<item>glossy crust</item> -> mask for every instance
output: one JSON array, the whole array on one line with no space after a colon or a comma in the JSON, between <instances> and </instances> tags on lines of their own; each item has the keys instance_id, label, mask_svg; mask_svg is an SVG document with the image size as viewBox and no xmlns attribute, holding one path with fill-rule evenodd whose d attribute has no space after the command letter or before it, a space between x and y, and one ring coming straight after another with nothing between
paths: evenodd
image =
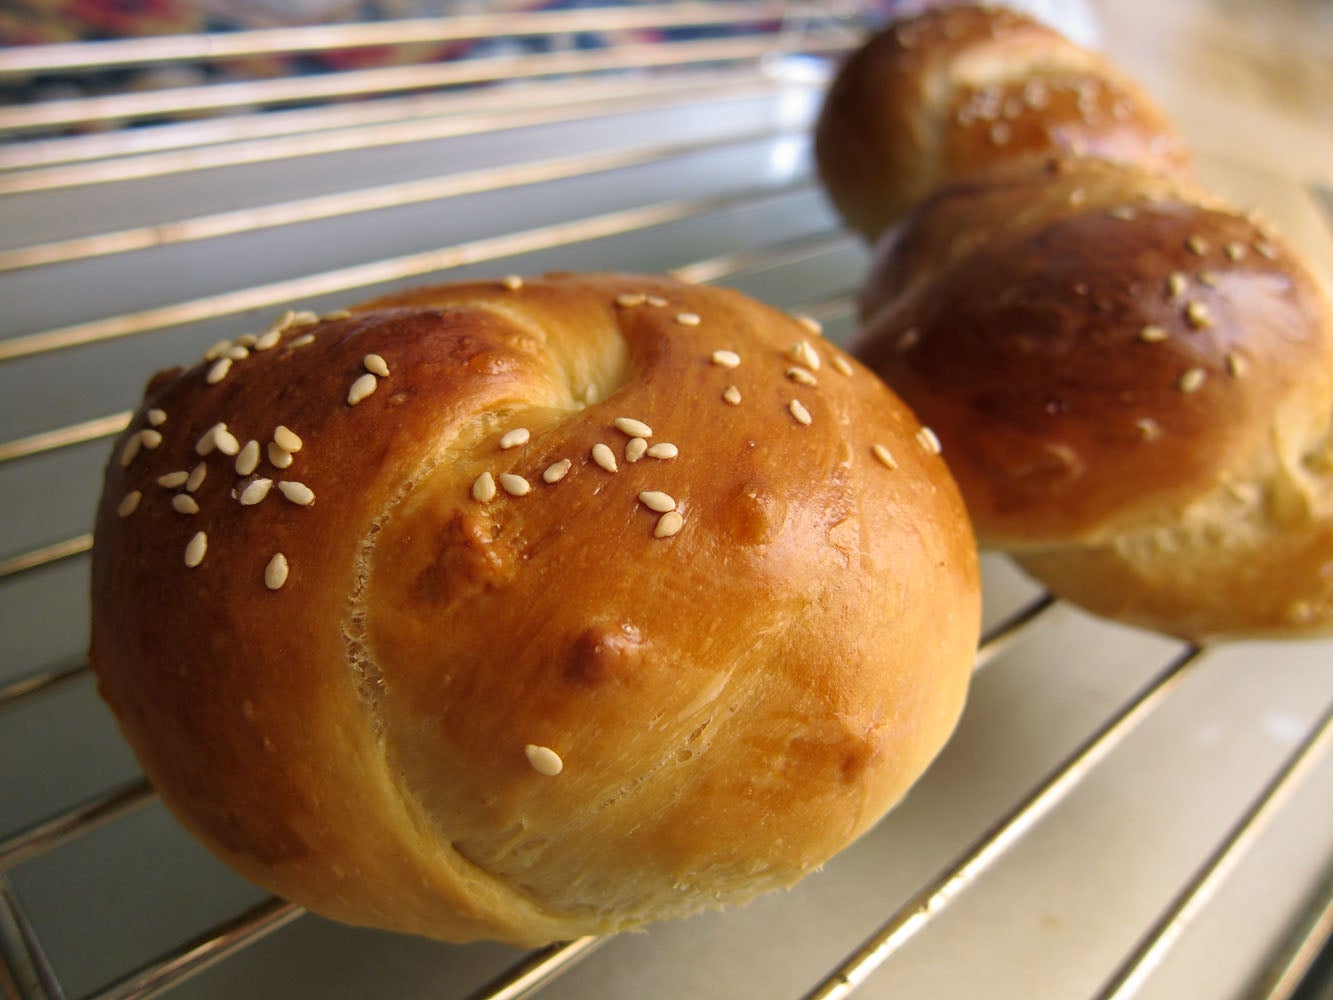
<instances>
[{"instance_id":1,"label":"glossy crust","mask_svg":"<svg viewBox=\"0 0 1333 1000\"><path fill-rule=\"evenodd\" d=\"M979 594L974 541L954 484L907 409L872 376L797 321L729 291L631 276L553 277L420 289L282 331L278 345L176 371L158 376L110 461L96 527L92 656L101 689L164 801L221 857L263 886L335 919L456 940L484 937L531 943L611 931L734 901L796 881L873 824L911 785L950 734L962 706L977 634ZM270 442L281 424L302 439L289 466L238 474L235 457L195 445L220 420L224 450ZM679 456L628 458L620 416L642 421ZM793 346L805 340L821 363L813 386L792 380ZM684 520L673 536L639 493L667 492ZM208 473L194 491L156 481L202 463ZM314 495L275 486L257 503L256 478L303 483ZM276 552L290 568L277 590L264 581ZM202 562L186 565L190 539L206 532ZM591 459L597 443L612 449L615 473ZM488 502L483 473L522 476L504 480ZM734 369L711 361L716 349L740 355ZM567 475L547 483L542 472L565 459ZM501 437L520 427L529 438L505 449ZM356 382L374 389L353 405L347 395ZM871 453L876 443L891 451L893 468Z\"/></svg>"},{"instance_id":2,"label":"glossy crust","mask_svg":"<svg viewBox=\"0 0 1333 1000\"><path fill-rule=\"evenodd\" d=\"M1333 628L1333 330L1326 300L1301 262L1266 229L1187 184L1091 159L1015 164L936 192L884 241L862 299L866 321L857 352L938 432L983 544L1006 548L1056 593L1105 615L1188 637L1307 634Z\"/></svg>"},{"instance_id":3,"label":"glossy crust","mask_svg":"<svg viewBox=\"0 0 1333 1000\"><path fill-rule=\"evenodd\" d=\"M1005 10L966 5L942 7L886 28L869 39L843 64L829 91L815 130L816 159L825 188L847 224L872 243L914 204L937 187L1011 159L1034 155L1070 154L1134 164L1183 177L1190 171L1184 145L1153 101L1134 82L1121 75L1101 57L1072 43L1033 19Z\"/></svg>"}]
</instances>

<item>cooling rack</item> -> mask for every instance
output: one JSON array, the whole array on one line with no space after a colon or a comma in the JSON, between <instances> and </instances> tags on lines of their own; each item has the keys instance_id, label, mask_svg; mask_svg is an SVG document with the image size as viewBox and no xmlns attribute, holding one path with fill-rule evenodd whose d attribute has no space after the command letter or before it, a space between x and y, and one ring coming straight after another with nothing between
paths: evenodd
<instances>
[{"instance_id":1,"label":"cooling rack","mask_svg":"<svg viewBox=\"0 0 1333 1000\"><path fill-rule=\"evenodd\" d=\"M446 62L64 97L0 107L0 510L0 988L17 998L429 997L433 998L1126 997L1295 997L1333 924L1333 642L1253 643L1201 648L1101 622L1052 600L998 556L984 556L985 627L970 704L953 742L899 809L800 887L745 907L605 939L582 939L528 953L496 945L452 946L331 924L239 881L197 846L158 804L97 697L85 660L88 527L110 438L125 424L147 374L268 321L289 306L331 310L405 283L553 269L655 271L729 286L819 320L832 340L848 336L865 251L836 224L812 177L807 134L832 62L857 41L857 19L793 3L686 3L434 19L0 50L0 83L188 61L195 64L357 47L533 37L553 43L521 54L502 47Z\"/></svg>"}]
</instances>

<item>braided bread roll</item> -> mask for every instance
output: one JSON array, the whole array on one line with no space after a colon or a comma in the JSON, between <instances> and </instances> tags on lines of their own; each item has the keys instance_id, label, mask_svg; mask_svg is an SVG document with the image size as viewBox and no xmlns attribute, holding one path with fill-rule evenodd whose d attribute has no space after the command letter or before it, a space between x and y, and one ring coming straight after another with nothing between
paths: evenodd
<instances>
[{"instance_id":1,"label":"braided bread roll","mask_svg":"<svg viewBox=\"0 0 1333 1000\"><path fill-rule=\"evenodd\" d=\"M830 197L848 226L873 243L910 208L936 188L1014 158L1049 155L1091 157L1142 166L1183 178L1192 172L1185 145L1151 97L1099 55L1082 48L1036 20L1004 9L962 5L941 7L883 29L852 54L839 71L826 98L813 135L818 170Z\"/></svg>"},{"instance_id":2,"label":"braided bread roll","mask_svg":"<svg viewBox=\"0 0 1333 1000\"><path fill-rule=\"evenodd\" d=\"M1014 149L943 171L927 155L913 193L921 197L880 241L861 299L863 325L853 348L940 436L982 544L1007 550L1054 593L1101 615L1184 637L1300 636L1333 630L1333 323L1326 298L1300 259L1265 227L1201 189L1179 169L1184 154L1155 161L1152 142L1109 150L1089 141L1086 155L1038 155L1039 150ZM840 121L877 99L865 61L896 74L908 54L946 79L966 77L989 50L1020 34L1042 81L1050 64L1067 65L1071 45L1061 40L1039 56L1037 39L1049 35L1011 14L962 8L895 28L918 45L873 39L830 93L823 121ZM953 104L927 86L911 114L875 135L882 148L910 148L918 134L954 136ZM972 25L980 48L946 36L954 23ZM839 175L825 173L836 200L850 202ZM1112 75L1103 92L1128 86ZM858 187L863 204L878 196ZM848 113L848 87L859 94Z\"/></svg>"},{"instance_id":3,"label":"braided bread roll","mask_svg":"<svg viewBox=\"0 0 1333 1000\"><path fill-rule=\"evenodd\" d=\"M217 346L203 363L157 376L109 464L95 534L92 658L102 692L164 801L219 856L260 885L335 919L455 940L485 937L527 944L617 930L746 898L797 881L871 826L900 798L947 739L961 710L977 638L979 590L974 540L959 496L928 434L882 383L803 323L733 292L646 277L568 275L437 287L402 293L329 317L291 316L268 333Z\"/></svg>"}]
</instances>

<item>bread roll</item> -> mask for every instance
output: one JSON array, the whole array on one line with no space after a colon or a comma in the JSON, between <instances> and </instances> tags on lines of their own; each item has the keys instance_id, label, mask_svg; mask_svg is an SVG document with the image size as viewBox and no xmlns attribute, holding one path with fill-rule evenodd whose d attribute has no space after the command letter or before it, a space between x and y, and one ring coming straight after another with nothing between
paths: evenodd
<instances>
[{"instance_id":1,"label":"bread roll","mask_svg":"<svg viewBox=\"0 0 1333 1000\"><path fill-rule=\"evenodd\" d=\"M453 940L491 938L526 944L612 931L720 905L795 882L875 823L915 780L950 734L962 706L978 629L978 569L966 513L931 437L881 383L803 323L733 292L638 276L562 276L422 288L326 317L290 315L270 331L216 346L202 364L157 375L108 465L93 549L93 660L101 690L165 803L218 855L256 883L335 919Z\"/></svg>"},{"instance_id":2,"label":"bread roll","mask_svg":"<svg viewBox=\"0 0 1333 1000\"><path fill-rule=\"evenodd\" d=\"M1189 638L1298 635L1333 630L1333 322L1321 289L1294 254L1260 225L1189 184L1126 167L1084 158L1005 166L936 191L882 245L863 296L865 325L855 349L939 435L983 544L1007 549L1056 593L1104 615Z\"/></svg>"},{"instance_id":3,"label":"bread roll","mask_svg":"<svg viewBox=\"0 0 1333 1000\"><path fill-rule=\"evenodd\" d=\"M1190 172L1185 146L1152 100L1132 81L1119 74L1104 58L1072 43L1038 21L1003 9L964 5L939 8L881 30L854 53L840 69L827 96L815 130L816 160L826 190L847 224L872 243L911 206L936 188L997 164L1029 155L1070 154L1136 164L1184 177Z\"/></svg>"}]
</instances>

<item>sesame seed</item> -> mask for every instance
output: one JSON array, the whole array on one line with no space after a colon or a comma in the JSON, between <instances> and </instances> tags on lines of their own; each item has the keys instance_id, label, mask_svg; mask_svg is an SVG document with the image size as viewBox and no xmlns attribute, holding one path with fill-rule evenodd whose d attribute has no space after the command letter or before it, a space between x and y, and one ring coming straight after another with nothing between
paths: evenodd
<instances>
[{"instance_id":1,"label":"sesame seed","mask_svg":"<svg viewBox=\"0 0 1333 1000\"><path fill-rule=\"evenodd\" d=\"M1208 241L1197 235L1193 235L1185 240L1185 246L1190 252L1201 256L1207 253L1209 246Z\"/></svg>"},{"instance_id":2,"label":"sesame seed","mask_svg":"<svg viewBox=\"0 0 1333 1000\"><path fill-rule=\"evenodd\" d=\"M236 339L236 344L243 347L250 348L256 344L258 339L257 335L250 333L239 335Z\"/></svg>"},{"instance_id":3,"label":"sesame seed","mask_svg":"<svg viewBox=\"0 0 1333 1000\"><path fill-rule=\"evenodd\" d=\"M814 335L819 336L823 336L823 325L817 320L812 317L804 315L795 315L794 319L809 332Z\"/></svg>"},{"instance_id":4,"label":"sesame seed","mask_svg":"<svg viewBox=\"0 0 1333 1000\"><path fill-rule=\"evenodd\" d=\"M1086 193L1084 189L1080 188L1074 188L1067 197L1067 201L1070 206L1077 206L1083 204L1086 200Z\"/></svg>"},{"instance_id":5,"label":"sesame seed","mask_svg":"<svg viewBox=\"0 0 1333 1000\"><path fill-rule=\"evenodd\" d=\"M238 498L241 505L246 506L252 506L258 504L268 495L273 485L273 480L266 478L257 478L248 484L241 493Z\"/></svg>"},{"instance_id":6,"label":"sesame seed","mask_svg":"<svg viewBox=\"0 0 1333 1000\"><path fill-rule=\"evenodd\" d=\"M285 451L292 453L300 451L303 446L303 441L297 434L284 425L278 425L273 432L273 442Z\"/></svg>"},{"instance_id":7,"label":"sesame seed","mask_svg":"<svg viewBox=\"0 0 1333 1000\"><path fill-rule=\"evenodd\" d=\"M228 339L216 341L205 353L204 360L210 361L214 361L221 357L233 346L233 342Z\"/></svg>"},{"instance_id":8,"label":"sesame seed","mask_svg":"<svg viewBox=\"0 0 1333 1000\"><path fill-rule=\"evenodd\" d=\"M378 382L374 374L366 373L357 378L350 387L347 396L347 404L355 406L375 392Z\"/></svg>"},{"instance_id":9,"label":"sesame seed","mask_svg":"<svg viewBox=\"0 0 1333 1000\"><path fill-rule=\"evenodd\" d=\"M130 436L123 447L120 457L120 465L126 468L131 464L140 451L143 443L141 435L137 433Z\"/></svg>"},{"instance_id":10,"label":"sesame seed","mask_svg":"<svg viewBox=\"0 0 1333 1000\"><path fill-rule=\"evenodd\" d=\"M139 432L139 436L141 440L143 447L152 451L161 445L163 438L162 433L154 429L144 429Z\"/></svg>"},{"instance_id":11,"label":"sesame seed","mask_svg":"<svg viewBox=\"0 0 1333 1000\"><path fill-rule=\"evenodd\" d=\"M726 368L734 368L738 367L741 361L740 356L735 352L728 350L715 350L711 356L711 362L716 365Z\"/></svg>"},{"instance_id":12,"label":"sesame seed","mask_svg":"<svg viewBox=\"0 0 1333 1000\"><path fill-rule=\"evenodd\" d=\"M293 455L274 442L269 442L266 446L266 452L268 460L275 468L284 469L290 466L293 461Z\"/></svg>"},{"instance_id":13,"label":"sesame seed","mask_svg":"<svg viewBox=\"0 0 1333 1000\"><path fill-rule=\"evenodd\" d=\"M812 418L807 408L798 399L792 399L788 405L789 411L799 424L809 426L812 422Z\"/></svg>"},{"instance_id":14,"label":"sesame seed","mask_svg":"<svg viewBox=\"0 0 1333 1000\"><path fill-rule=\"evenodd\" d=\"M214 445L219 452L229 457L237 455L240 449L240 441L225 428L214 431L213 437Z\"/></svg>"},{"instance_id":15,"label":"sesame seed","mask_svg":"<svg viewBox=\"0 0 1333 1000\"><path fill-rule=\"evenodd\" d=\"M251 439L242 448L235 459L235 473L240 476L247 476L254 472L260 462L260 447L258 441Z\"/></svg>"},{"instance_id":16,"label":"sesame seed","mask_svg":"<svg viewBox=\"0 0 1333 1000\"><path fill-rule=\"evenodd\" d=\"M1269 260L1274 260L1279 255L1276 246L1268 242L1262 241L1257 241L1252 244L1257 253Z\"/></svg>"},{"instance_id":17,"label":"sesame seed","mask_svg":"<svg viewBox=\"0 0 1333 1000\"><path fill-rule=\"evenodd\" d=\"M989 130L988 136L991 143L998 146L1007 144L1012 137L1012 128L1005 122L995 122Z\"/></svg>"},{"instance_id":18,"label":"sesame seed","mask_svg":"<svg viewBox=\"0 0 1333 1000\"><path fill-rule=\"evenodd\" d=\"M517 290L523 287L523 278L515 274L511 274L503 277L501 283L507 290Z\"/></svg>"},{"instance_id":19,"label":"sesame seed","mask_svg":"<svg viewBox=\"0 0 1333 1000\"><path fill-rule=\"evenodd\" d=\"M377 376L384 377L388 377L390 373L387 363L381 355L374 353L368 353L363 359L363 365L367 371Z\"/></svg>"},{"instance_id":20,"label":"sesame seed","mask_svg":"<svg viewBox=\"0 0 1333 1000\"><path fill-rule=\"evenodd\" d=\"M326 321L336 321L350 318L352 314L348 309L336 309L324 314L320 319Z\"/></svg>"},{"instance_id":21,"label":"sesame seed","mask_svg":"<svg viewBox=\"0 0 1333 1000\"><path fill-rule=\"evenodd\" d=\"M197 441L195 447L196 453L202 457L212 452L217 447L216 436L219 432L226 432L226 424L219 422L208 429Z\"/></svg>"},{"instance_id":22,"label":"sesame seed","mask_svg":"<svg viewBox=\"0 0 1333 1000\"><path fill-rule=\"evenodd\" d=\"M648 305L655 307L664 307L668 305L668 300L664 297L653 295L648 295L645 300Z\"/></svg>"},{"instance_id":23,"label":"sesame seed","mask_svg":"<svg viewBox=\"0 0 1333 1000\"><path fill-rule=\"evenodd\" d=\"M819 370L821 366L821 360L818 354L809 342L803 340L796 343L789 349L788 356L794 361L813 372Z\"/></svg>"},{"instance_id":24,"label":"sesame seed","mask_svg":"<svg viewBox=\"0 0 1333 1000\"><path fill-rule=\"evenodd\" d=\"M167 488L176 488L187 482L189 477L189 473L182 470L168 473L158 477L156 481L158 485Z\"/></svg>"},{"instance_id":25,"label":"sesame seed","mask_svg":"<svg viewBox=\"0 0 1333 1000\"><path fill-rule=\"evenodd\" d=\"M1218 277L1215 272L1204 270L1198 273L1196 280L1202 285L1206 287L1213 288L1217 287L1218 281Z\"/></svg>"},{"instance_id":26,"label":"sesame seed","mask_svg":"<svg viewBox=\"0 0 1333 1000\"><path fill-rule=\"evenodd\" d=\"M485 471L472 483L471 494L474 500L483 503L490 503L497 494L496 483L490 471Z\"/></svg>"},{"instance_id":27,"label":"sesame seed","mask_svg":"<svg viewBox=\"0 0 1333 1000\"><path fill-rule=\"evenodd\" d=\"M834 369L845 376L851 376L853 373L853 369L849 361L840 354L834 354L831 359L831 364Z\"/></svg>"},{"instance_id":28,"label":"sesame seed","mask_svg":"<svg viewBox=\"0 0 1333 1000\"><path fill-rule=\"evenodd\" d=\"M182 514L193 515L199 513L199 507L197 501L190 495L186 493L179 493L172 497L171 504L174 510Z\"/></svg>"},{"instance_id":29,"label":"sesame seed","mask_svg":"<svg viewBox=\"0 0 1333 1000\"><path fill-rule=\"evenodd\" d=\"M638 494L638 499L649 509L659 513L676 510L676 502L670 495L660 491L643 491Z\"/></svg>"},{"instance_id":30,"label":"sesame seed","mask_svg":"<svg viewBox=\"0 0 1333 1000\"><path fill-rule=\"evenodd\" d=\"M213 363L206 375L206 380L207 384L212 385L219 383L227 376L233 364L233 360L229 357L224 357Z\"/></svg>"},{"instance_id":31,"label":"sesame seed","mask_svg":"<svg viewBox=\"0 0 1333 1000\"><path fill-rule=\"evenodd\" d=\"M646 295L643 293L622 293L616 297L615 302L622 307L632 307L642 305L646 300Z\"/></svg>"},{"instance_id":32,"label":"sesame seed","mask_svg":"<svg viewBox=\"0 0 1333 1000\"><path fill-rule=\"evenodd\" d=\"M314 334L308 333L294 339L288 346L294 348L302 347L314 342L315 338Z\"/></svg>"},{"instance_id":33,"label":"sesame seed","mask_svg":"<svg viewBox=\"0 0 1333 1000\"><path fill-rule=\"evenodd\" d=\"M502 450L507 450L525 445L530 441L530 431L526 428L521 427L512 429L503 434L499 441L499 448Z\"/></svg>"},{"instance_id":34,"label":"sesame seed","mask_svg":"<svg viewBox=\"0 0 1333 1000\"><path fill-rule=\"evenodd\" d=\"M288 578L289 572L289 565L285 556L280 551L272 557L266 566L264 573L264 581L267 588L271 590L278 590L284 585Z\"/></svg>"},{"instance_id":35,"label":"sesame seed","mask_svg":"<svg viewBox=\"0 0 1333 1000\"><path fill-rule=\"evenodd\" d=\"M1181 375L1177 383L1180 390L1185 393L1193 393L1200 389L1206 379L1206 372L1201 368L1195 367L1188 370Z\"/></svg>"},{"instance_id":36,"label":"sesame seed","mask_svg":"<svg viewBox=\"0 0 1333 1000\"><path fill-rule=\"evenodd\" d=\"M676 458L679 453L677 446L672 443L666 442L659 442L648 447L646 451L646 456L660 460L668 460Z\"/></svg>"},{"instance_id":37,"label":"sesame seed","mask_svg":"<svg viewBox=\"0 0 1333 1000\"><path fill-rule=\"evenodd\" d=\"M530 483L522 476L512 473L501 473L498 478L501 488L509 495L519 497L526 495L531 489Z\"/></svg>"},{"instance_id":38,"label":"sesame seed","mask_svg":"<svg viewBox=\"0 0 1333 1000\"><path fill-rule=\"evenodd\" d=\"M1155 420L1148 418L1139 418L1134 421L1134 425L1139 431L1142 438L1148 441L1156 440L1160 435L1160 427Z\"/></svg>"},{"instance_id":39,"label":"sesame seed","mask_svg":"<svg viewBox=\"0 0 1333 1000\"><path fill-rule=\"evenodd\" d=\"M285 498L294 504L301 506L307 506L313 503L315 499L315 493L306 485L297 481L283 481L276 484L279 490Z\"/></svg>"},{"instance_id":40,"label":"sesame seed","mask_svg":"<svg viewBox=\"0 0 1333 1000\"><path fill-rule=\"evenodd\" d=\"M201 461L192 469L185 485L187 492L192 493L196 492L205 480L207 473L207 464Z\"/></svg>"},{"instance_id":41,"label":"sesame seed","mask_svg":"<svg viewBox=\"0 0 1333 1000\"><path fill-rule=\"evenodd\" d=\"M1162 326L1150 324L1141 328L1138 333L1138 339L1146 343L1160 342L1166 340L1168 335L1166 330Z\"/></svg>"},{"instance_id":42,"label":"sesame seed","mask_svg":"<svg viewBox=\"0 0 1333 1000\"><path fill-rule=\"evenodd\" d=\"M155 427L160 426L167 421L167 415L165 411L159 408L154 408L147 411L146 417L150 425Z\"/></svg>"},{"instance_id":43,"label":"sesame seed","mask_svg":"<svg viewBox=\"0 0 1333 1000\"><path fill-rule=\"evenodd\" d=\"M314 324L319 322L319 318L317 314L310 310L296 310L294 311L289 311L283 316L284 328L296 326L301 326Z\"/></svg>"},{"instance_id":44,"label":"sesame seed","mask_svg":"<svg viewBox=\"0 0 1333 1000\"><path fill-rule=\"evenodd\" d=\"M117 510L118 517L125 518L134 513L138 506L142 497L142 493L137 490L128 493L124 496L118 505Z\"/></svg>"},{"instance_id":45,"label":"sesame seed","mask_svg":"<svg viewBox=\"0 0 1333 1000\"><path fill-rule=\"evenodd\" d=\"M675 321L681 325L692 326L697 326L701 324L701 319L697 314L689 312L680 312L675 317Z\"/></svg>"},{"instance_id":46,"label":"sesame seed","mask_svg":"<svg viewBox=\"0 0 1333 1000\"><path fill-rule=\"evenodd\" d=\"M600 442L593 445L591 455L594 462L606 471L614 473L618 468L614 454L608 446Z\"/></svg>"},{"instance_id":47,"label":"sesame seed","mask_svg":"<svg viewBox=\"0 0 1333 1000\"><path fill-rule=\"evenodd\" d=\"M1242 377L1249 371L1248 361L1241 355L1231 352L1225 356L1226 367L1229 374L1237 378Z\"/></svg>"},{"instance_id":48,"label":"sesame seed","mask_svg":"<svg viewBox=\"0 0 1333 1000\"><path fill-rule=\"evenodd\" d=\"M542 480L550 485L561 480L567 475L570 470L572 463L570 459L563 459L551 464L542 473Z\"/></svg>"},{"instance_id":49,"label":"sesame seed","mask_svg":"<svg viewBox=\"0 0 1333 1000\"><path fill-rule=\"evenodd\" d=\"M257 352L265 351L277 346L281 339L281 330L271 329L260 336L254 345L254 350Z\"/></svg>"},{"instance_id":50,"label":"sesame seed","mask_svg":"<svg viewBox=\"0 0 1333 1000\"><path fill-rule=\"evenodd\" d=\"M1174 272L1167 277L1167 287L1169 294L1173 297L1179 297L1184 294L1188 286L1188 278L1183 272Z\"/></svg>"},{"instance_id":51,"label":"sesame seed","mask_svg":"<svg viewBox=\"0 0 1333 1000\"><path fill-rule=\"evenodd\" d=\"M898 468L898 464L887 447L876 442L871 449L874 456L878 461L890 470Z\"/></svg>"},{"instance_id":52,"label":"sesame seed","mask_svg":"<svg viewBox=\"0 0 1333 1000\"><path fill-rule=\"evenodd\" d=\"M814 386L818 384L818 379L807 369L800 366L794 366L786 370L786 374L788 378L803 385Z\"/></svg>"},{"instance_id":53,"label":"sesame seed","mask_svg":"<svg viewBox=\"0 0 1333 1000\"><path fill-rule=\"evenodd\" d=\"M202 562L206 553L207 545L207 537L205 531L198 531L192 537L185 548L184 561L186 566L192 568L199 566Z\"/></svg>"},{"instance_id":54,"label":"sesame seed","mask_svg":"<svg viewBox=\"0 0 1333 1000\"><path fill-rule=\"evenodd\" d=\"M249 357L250 353L248 347L238 344L230 348L225 352L224 357L230 360L243 360Z\"/></svg>"},{"instance_id":55,"label":"sesame seed","mask_svg":"<svg viewBox=\"0 0 1333 1000\"><path fill-rule=\"evenodd\" d=\"M634 418L618 417L613 422L615 428L632 437L639 437L648 438L652 436L652 429L645 423Z\"/></svg>"},{"instance_id":56,"label":"sesame seed","mask_svg":"<svg viewBox=\"0 0 1333 1000\"><path fill-rule=\"evenodd\" d=\"M1111 218L1122 221L1131 221L1137 218L1138 212L1133 206L1126 205L1114 207L1105 213Z\"/></svg>"},{"instance_id":57,"label":"sesame seed","mask_svg":"<svg viewBox=\"0 0 1333 1000\"><path fill-rule=\"evenodd\" d=\"M918 328L914 327L909 327L902 332L896 340L895 345L896 350L900 352L905 352L918 344L920 340L920 332Z\"/></svg>"},{"instance_id":58,"label":"sesame seed","mask_svg":"<svg viewBox=\"0 0 1333 1000\"><path fill-rule=\"evenodd\" d=\"M548 777L559 775L563 769L563 759L553 750L544 746L529 744L524 747L525 754L532 768L540 774Z\"/></svg>"},{"instance_id":59,"label":"sesame seed","mask_svg":"<svg viewBox=\"0 0 1333 1000\"><path fill-rule=\"evenodd\" d=\"M737 386L731 385L723 392L722 397L728 404L735 406L740 404L742 400L742 396Z\"/></svg>"},{"instance_id":60,"label":"sesame seed","mask_svg":"<svg viewBox=\"0 0 1333 1000\"><path fill-rule=\"evenodd\" d=\"M1227 257L1232 261L1238 261L1244 258L1247 253L1247 248L1240 242L1233 241L1226 244L1224 250Z\"/></svg>"},{"instance_id":61,"label":"sesame seed","mask_svg":"<svg viewBox=\"0 0 1333 1000\"><path fill-rule=\"evenodd\" d=\"M654 528L654 537L661 538L675 536L683 528L683 517L677 510L671 510L662 514L658 519Z\"/></svg>"},{"instance_id":62,"label":"sesame seed","mask_svg":"<svg viewBox=\"0 0 1333 1000\"><path fill-rule=\"evenodd\" d=\"M942 452L942 446L938 437L930 427L926 426L922 426L915 435L917 440L928 453L939 456Z\"/></svg>"},{"instance_id":63,"label":"sesame seed","mask_svg":"<svg viewBox=\"0 0 1333 1000\"><path fill-rule=\"evenodd\" d=\"M1189 322L1193 327L1201 329L1211 327L1213 323L1206 305L1202 301L1192 300L1186 305L1186 316Z\"/></svg>"},{"instance_id":64,"label":"sesame seed","mask_svg":"<svg viewBox=\"0 0 1333 1000\"><path fill-rule=\"evenodd\" d=\"M629 440L626 445L624 454L627 462L632 463L636 462L642 458L647 451L648 447L648 441L641 437L634 437Z\"/></svg>"}]
</instances>

